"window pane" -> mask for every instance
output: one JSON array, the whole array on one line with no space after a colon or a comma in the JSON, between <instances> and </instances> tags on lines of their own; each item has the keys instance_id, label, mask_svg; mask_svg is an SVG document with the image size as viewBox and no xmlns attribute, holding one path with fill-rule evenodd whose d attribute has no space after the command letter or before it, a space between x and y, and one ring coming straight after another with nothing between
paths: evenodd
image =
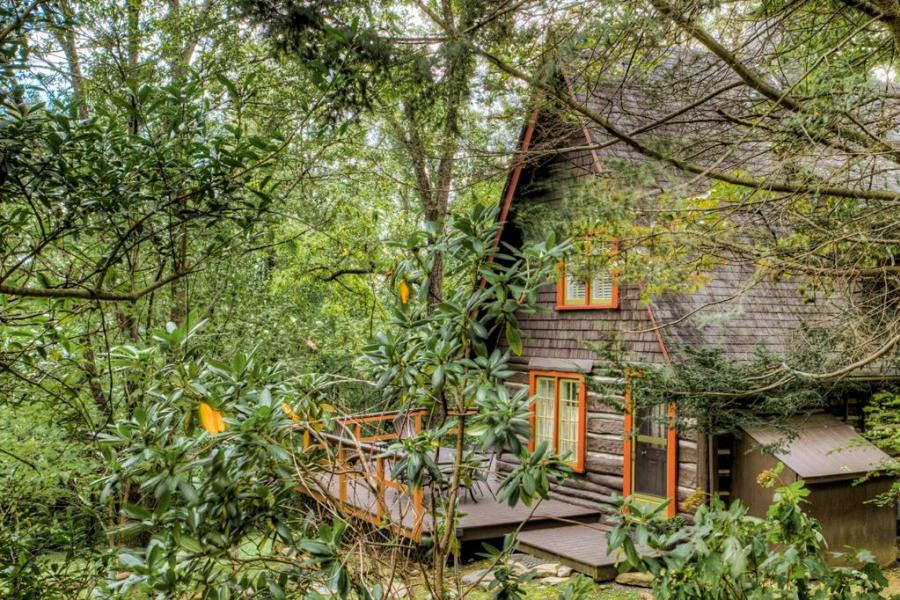
<instances>
[{"instance_id":1,"label":"window pane","mask_svg":"<svg viewBox=\"0 0 900 600\"><path fill-rule=\"evenodd\" d=\"M536 382L535 413L535 444L545 440L552 449L553 441L554 406L555 394L555 379L551 378L539 377Z\"/></svg>"},{"instance_id":2,"label":"window pane","mask_svg":"<svg viewBox=\"0 0 900 600\"><path fill-rule=\"evenodd\" d=\"M613 299L613 283L611 273L609 269L595 269L592 274L591 287L591 304L600 305L608 305L612 303ZM601 256L606 257L612 248L611 243L598 243L593 246L591 254L595 256Z\"/></svg>"},{"instance_id":3,"label":"window pane","mask_svg":"<svg viewBox=\"0 0 900 600\"><path fill-rule=\"evenodd\" d=\"M650 443L665 443L668 432L668 412L666 404L662 403L658 403L650 406L643 406L638 409L637 422L638 420L638 434Z\"/></svg>"},{"instance_id":4,"label":"window pane","mask_svg":"<svg viewBox=\"0 0 900 600\"><path fill-rule=\"evenodd\" d=\"M568 460L576 463L579 452L578 442L579 435L582 425L580 421L580 401L579 394L581 382L571 379L560 379L560 406L558 438L558 455L563 456L568 454Z\"/></svg>"},{"instance_id":5,"label":"window pane","mask_svg":"<svg viewBox=\"0 0 900 600\"><path fill-rule=\"evenodd\" d=\"M612 278L609 270L595 273L591 283L591 304L600 304L604 305L611 304L613 300L613 287Z\"/></svg>"},{"instance_id":6,"label":"window pane","mask_svg":"<svg viewBox=\"0 0 900 600\"><path fill-rule=\"evenodd\" d=\"M566 274L565 283L565 304L577 305L586 303L586 286L584 281L577 280Z\"/></svg>"}]
</instances>

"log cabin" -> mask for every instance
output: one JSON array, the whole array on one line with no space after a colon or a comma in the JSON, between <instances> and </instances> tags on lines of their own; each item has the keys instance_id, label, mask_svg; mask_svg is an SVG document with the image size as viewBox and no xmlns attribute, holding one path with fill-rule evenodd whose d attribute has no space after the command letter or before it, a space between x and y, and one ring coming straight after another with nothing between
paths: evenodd
<instances>
[{"instance_id":1,"label":"log cabin","mask_svg":"<svg viewBox=\"0 0 900 600\"><path fill-rule=\"evenodd\" d=\"M601 269L584 278L561 266L558 279L540 291L541 312L520 315L524 352L512 359L516 373L507 384L514 390L527 389L532 399L532 445L543 440L559 453L570 455L574 475L553 491L552 498L587 507L602 507L615 493L652 504L668 501L668 516L689 519L695 501L717 494L726 500L742 500L753 515L763 517L773 494L755 483L760 471L780 461L787 465L785 481L807 477L813 490L809 510L821 520L830 549L842 552L865 545L883 566L897 559L897 510L870 502L890 485L890 479L877 478L857 487L856 480L868 471L890 464L892 459L857 434L862 415L858 398L836 397L815 414L797 418L788 425L800 434L790 444L774 424L715 436L675 426L678 408L674 402L631 410L631 396L642 380L625 372L610 372L608 361L596 351L596 346L616 341L629 361L653 369L689 360L686 349L716 350L735 364L749 364L763 354L773 357L786 356L804 342L804 332L824 324L848 306L840 295L810 297L797 279L759 278L755 264L729 254L705 274L707 282L695 292L663 294L643 301L641 282L621 284L613 271ZM519 158L510 173L501 199L499 243L517 245L536 227L534 214L551 214L598 180L635 181L649 197L679 189L680 193L703 194L712 186L710 180L655 164L649 177L638 178L635 165L648 165L648 158L592 122L559 118L552 104L532 111L519 137ZM694 162L771 177L785 167L764 144L749 142L732 143L737 135L725 109L754 101L731 94L688 110L693 98L714 94L723 79L711 73L704 84L707 89L673 90L666 98L650 98L644 90L564 78L570 96L626 131L644 132L641 141L688 149ZM569 525L522 532L519 547L530 553L557 560L600 578L610 574L602 540L584 526ZM739 217L777 237L781 228L762 211ZM848 374L846 380L878 381L891 367L883 365ZM788 444L773 456L758 439L776 442ZM511 469L516 458L502 454L500 468ZM686 69L680 58L666 66L673 72ZM599 193L597 203L615 201Z\"/></svg>"},{"instance_id":2,"label":"log cabin","mask_svg":"<svg viewBox=\"0 0 900 600\"><path fill-rule=\"evenodd\" d=\"M616 557L607 555L606 536L613 495L630 496L646 504L666 503L668 516L690 520L693 507L713 494L744 501L755 515L762 516L770 498L755 485L758 471L780 461L787 465L785 478L809 478L815 489L811 511L825 521L843 519L842 523L823 522L831 549L841 551L864 540L882 565L896 561L896 511L866 502L886 487L883 479L858 488L856 478L891 459L856 434L860 412L838 397L833 411L826 410L792 425L801 435L775 455L762 453L760 440L771 441L778 428L762 426L714 437L687 427L675 427L679 409L674 402L634 409L631 400L642 379L612 366L595 348L615 340L630 363L661 369L687 359L686 349L715 349L736 363L749 363L761 353L783 357L803 341L800 333L841 311L840 298L810 300L796 280L756 278L756 265L729 255L708 271L705 284L691 293L660 294L645 302L640 282L625 283L614 271L599 269L586 278L562 264L557 279L539 291L540 312L519 315L523 353L512 358L513 375L506 384L514 391L528 389L532 419L529 445L545 442L570 461L574 474L551 490L551 497L534 511L522 506L510 508L493 497L499 479L488 480L489 493L462 496L456 535L462 541L493 539L517 529L520 550L562 563L600 580L613 578L617 572ZM597 126L562 115L568 112L545 102L529 114L520 133L517 152L501 197L496 244L520 245L530 229L540 230L544 222L534 222L536 206L554 211L601 179L637 186L650 196L680 189L682 193L703 194L711 182L671 169L655 167L638 181L635 166L648 164L644 156ZM771 149L743 139L734 144L735 127L715 102L689 108L696 97L715 97L723 78L710 75L700 89L674 87L665 98L655 98L639 88L610 87L603 82L559 80L574 98L643 139L653 136L687 149L695 162L733 169L752 169L757 176L776 176L785 163L772 159ZM342 434L325 436L338 447L338 456L354 455L358 461L325 477L321 488L344 505L348 513L382 528L387 520L412 541L420 541L433 530L423 495L392 479L382 456L384 443L401 435L396 419L416 418L415 432L422 426L418 415L390 412L342 418ZM761 212L742 217L777 236L780 226ZM496 463L499 475L515 466L515 457L500 451ZM755 99L728 97L731 106ZM597 203L612 201L598 194Z\"/></svg>"}]
</instances>

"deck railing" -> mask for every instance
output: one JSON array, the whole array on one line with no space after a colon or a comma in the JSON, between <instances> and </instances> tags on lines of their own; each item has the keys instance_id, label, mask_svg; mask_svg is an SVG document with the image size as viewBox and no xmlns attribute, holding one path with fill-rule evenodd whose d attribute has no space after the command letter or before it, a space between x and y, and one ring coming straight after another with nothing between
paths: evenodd
<instances>
[{"instance_id":1,"label":"deck railing","mask_svg":"<svg viewBox=\"0 0 900 600\"><path fill-rule=\"evenodd\" d=\"M388 443L401 438L394 423L397 418L403 416L411 428L409 432L412 436L420 431L425 411L388 411L379 413L346 416L337 420L338 426L336 433L316 432L315 436L334 457L336 470L329 477L336 476L337 497L344 511L377 526L390 526L417 542L421 540L426 516L422 488L410 489L408 483L395 479L390 475L394 459L384 456ZM333 483L331 478L325 485L330 488Z\"/></svg>"}]
</instances>

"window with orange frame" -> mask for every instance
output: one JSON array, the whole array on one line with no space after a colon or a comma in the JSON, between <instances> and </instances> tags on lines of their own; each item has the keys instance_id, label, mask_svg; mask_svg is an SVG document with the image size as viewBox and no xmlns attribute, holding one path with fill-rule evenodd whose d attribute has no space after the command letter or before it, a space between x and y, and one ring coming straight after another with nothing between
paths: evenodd
<instances>
[{"instance_id":1,"label":"window with orange frame","mask_svg":"<svg viewBox=\"0 0 900 600\"><path fill-rule=\"evenodd\" d=\"M534 450L538 443L544 441L557 455L568 456L568 464L577 472L584 472L586 396L584 377L579 374L549 371L531 371L530 378L532 436L530 442L530 449Z\"/></svg>"},{"instance_id":2,"label":"window with orange frame","mask_svg":"<svg viewBox=\"0 0 900 600\"><path fill-rule=\"evenodd\" d=\"M593 269L590 278L583 279L570 272L564 262L560 269L560 275L557 285L557 310L614 309L619 307L619 290L615 280L615 274L611 268ZM594 256L600 256L617 253L618 247L616 242L610 242L592 243L588 252Z\"/></svg>"}]
</instances>

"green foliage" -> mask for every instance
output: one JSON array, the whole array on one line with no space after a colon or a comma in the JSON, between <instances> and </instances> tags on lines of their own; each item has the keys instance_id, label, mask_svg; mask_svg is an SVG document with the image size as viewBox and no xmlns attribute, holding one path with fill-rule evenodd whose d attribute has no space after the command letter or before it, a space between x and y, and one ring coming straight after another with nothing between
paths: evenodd
<instances>
[{"instance_id":1,"label":"green foliage","mask_svg":"<svg viewBox=\"0 0 900 600\"><path fill-rule=\"evenodd\" d=\"M518 316L536 311L537 290L549 277L565 246L546 241L519 249L509 248L498 251L493 249L496 209L476 206L468 215L454 215L441 233L423 231L414 235L404 244L412 256L396 268L394 279L413 288L413 300L407 303L398 302L392 311L391 332L377 336L374 343L366 348L365 360L378 377L377 386L387 398L411 399L416 407L432 408L435 404L450 405L460 410L472 408L496 396L504 378L511 374L502 353L491 349L503 336L509 342L516 341ZM431 307L427 296L430 288L428 278L437 255L444 260L445 289L451 290L439 304Z\"/></svg>"},{"instance_id":2,"label":"green foliage","mask_svg":"<svg viewBox=\"0 0 900 600\"><path fill-rule=\"evenodd\" d=\"M870 402L864 407L865 421L865 428L863 436L894 458L894 463L883 465L881 470L873 472L871 476L892 475L895 479L890 489L877 498L877 503L882 506L895 504L900 497L900 467L897 463L897 457L900 457L900 394L894 391L884 390L873 395Z\"/></svg>"},{"instance_id":3,"label":"green foliage","mask_svg":"<svg viewBox=\"0 0 900 600\"><path fill-rule=\"evenodd\" d=\"M0 541L0 597L16 600L67 599L105 575L104 558L95 548L104 543L103 531L108 515L95 502L99 490L94 483L101 473L98 461L89 454L87 442L79 440L75 444L64 426L66 414L65 410L51 411L42 405L22 404L18 406L0 406Z\"/></svg>"},{"instance_id":4,"label":"green foliage","mask_svg":"<svg viewBox=\"0 0 900 600\"><path fill-rule=\"evenodd\" d=\"M514 347L519 316L536 310L537 290L550 277L557 259L566 247L548 241L518 249L494 250L493 245L496 229L494 208L475 207L468 215L454 215L441 232L414 234L405 245L412 257L399 265L393 279L413 289L410 301L400 301L393 307L390 331L375 337L375 342L366 348L365 360L386 400L404 410L425 409L441 424L451 412L479 411L467 419L467 430L484 449L497 448L506 443L520 447L517 437L526 430L527 395L510 396L503 382L513 372L508 369L509 355L496 348L501 338ZM412 454L402 463L412 482L420 481L420 472L437 468L422 455L448 438L446 429L434 428L415 439L402 442ZM433 307L428 298L428 274L437 255L444 260L445 298Z\"/></svg>"},{"instance_id":5,"label":"green foliage","mask_svg":"<svg viewBox=\"0 0 900 600\"><path fill-rule=\"evenodd\" d=\"M488 544L482 544L484 551L480 555L492 561L491 573L494 579L487 586L493 600L523 600L526 594L525 586L536 576L533 570L528 570L522 573L516 571L514 562L510 560L510 554L515 549L516 539L513 534L507 534L504 538L503 548L499 549Z\"/></svg>"},{"instance_id":6,"label":"green foliage","mask_svg":"<svg viewBox=\"0 0 900 600\"><path fill-rule=\"evenodd\" d=\"M0 406L0 508L0 518L7 528L37 531L39 525L43 534L39 544L47 551L64 550L75 546L96 543L98 532L103 528L88 506L93 480L99 476L98 466L86 450L86 445L73 443L58 421L63 414L50 412L44 406L24 404L20 406Z\"/></svg>"},{"instance_id":7,"label":"green foliage","mask_svg":"<svg viewBox=\"0 0 900 600\"><path fill-rule=\"evenodd\" d=\"M520 390L511 396L506 386L493 389L494 393L488 393L487 387L475 393L482 396L478 403L482 412L479 422L468 429L469 434L478 439L481 446L485 448L502 448L516 455L520 454L523 449L522 441L528 439L531 433L530 412L528 406L528 390ZM498 354L493 354L488 360L500 358Z\"/></svg>"},{"instance_id":8,"label":"green foliage","mask_svg":"<svg viewBox=\"0 0 900 600\"><path fill-rule=\"evenodd\" d=\"M572 473L572 469L564 461L553 455L545 441L541 441L532 453L522 449L519 453L519 464L513 469L502 483L498 493L498 498L513 507L520 502L530 507L534 501L540 499L549 499L550 483L559 483Z\"/></svg>"},{"instance_id":9,"label":"green foliage","mask_svg":"<svg viewBox=\"0 0 900 600\"><path fill-rule=\"evenodd\" d=\"M870 553L862 549L851 557L830 552L833 557L843 557L855 566L831 567L825 563L826 545L818 523L803 512L801 504L809 492L801 480L777 489L765 520L748 516L746 507L736 500L729 508L718 498L699 508L691 525L675 528L664 516L664 505L646 509L629 499L616 498L613 503L618 512L616 525L609 535L609 553L624 553L623 566L653 575L654 598L670 600L699 598L760 600L775 599L880 599L888 584Z\"/></svg>"},{"instance_id":10,"label":"green foliage","mask_svg":"<svg viewBox=\"0 0 900 600\"><path fill-rule=\"evenodd\" d=\"M527 431L527 394L510 395L504 382L513 372L508 365L511 350L521 352L518 317L537 310L537 291L550 278L567 244L555 244L552 239L518 248L495 249L497 209L475 206L466 214L453 214L440 230L432 226L410 237L405 246L409 258L400 264L394 274L399 298L391 313L391 329L366 348L364 359L387 403L403 412L424 411L425 430L393 444L386 454L398 457L393 471L417 489L429 480L437 526L430 550L437 576L433 587L445 588L441 574L448 556L459 551L454 532L457 516L455 501L460 491L485 478L484 467L471 451L473 445L492 453L508 445L517 448L524 463L502 483L500 495L512 505L548 497L550 480L562 480L570 471L543 445L531 456L517 438ZM439 303L430 298L430 279L439 260L442 265L445 292ZM453 464L440 468L436 459L441 448L453 448ZM499 597L511 597L516 584L513 577ZM510 351L500 351L501 342L508 344Z\"/></svg>"},{"instance_id":11,"label":"green foliage","mask_svg":"<svg viewBox=\"0 0 900 600\"><path fill-rule=\"evenodd\" d=\"M200 589L204 597L223 598L259 590L276 598L325 574L344 586L347 578L319 551L340 542L341 525L319 528L319 541L302 538L311 523L298 506L296 461L312 460L312 453L296 453L303 437L295 435L285 403L301 414L314 413L313 400L286 377L281 365L266 366L250 355L235 353L227 362L205 357L191 342L201 328L189 330L173 327L155 333L157 346L147 348L121 347L113 350L116 369L136 375L142 400L128 418L119 420L102 438L101 447L112 471L106 482L103 498L118 498L126 521L110 532L127 544L144 539L141 547L125 548L118 556L119 566L129 577L109 584L108 593L123 596L138 590L155 594L176 595ZM200 403L206 403L223 413L227 427L223 433L209 435L197 420ZM273 552L276 545L312 553L321 572L300 560L285 561ZM240 549L247 539L257 539L258 554L247 556Z\"/></svg>"}]
</instances>

